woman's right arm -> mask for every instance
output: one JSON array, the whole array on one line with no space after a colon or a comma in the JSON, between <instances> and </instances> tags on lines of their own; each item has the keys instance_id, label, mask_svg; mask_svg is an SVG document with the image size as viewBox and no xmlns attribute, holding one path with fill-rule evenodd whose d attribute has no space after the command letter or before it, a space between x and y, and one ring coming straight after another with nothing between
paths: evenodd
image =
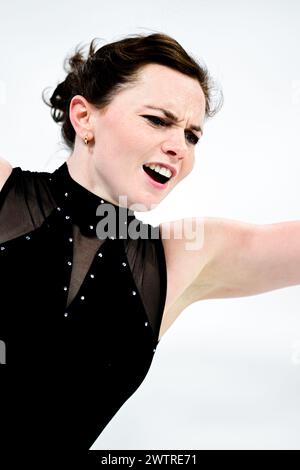
<instances>
[{"instance_id":1,"label":"woman's right arm","mask_svg":"<svg viewBox=\"0 0 300 470\"><path fill-rule=\"evenodd\" d=\"M1 191L5 183L12 171L12 165L7 161L1 157L0 158L0 191Z\"/></svg>"}]
</instances>

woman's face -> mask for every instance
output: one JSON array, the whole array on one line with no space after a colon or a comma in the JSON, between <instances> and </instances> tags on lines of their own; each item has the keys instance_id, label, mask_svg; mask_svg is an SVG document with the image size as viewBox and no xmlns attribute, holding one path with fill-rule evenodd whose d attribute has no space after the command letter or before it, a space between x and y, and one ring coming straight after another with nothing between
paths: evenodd
<instances>
[{"instance_id":1,"label":"woman's face","mask_svg":"<svg viewBox=\"0 0 300 470\"><path fill-rule=\"evenodd\" d=\"M120 91L104 110L94 109L91 120L94 138L92 151L93 159L93 170L97 175L99 183L111 200L120 205L119 196L127 196L126 205L130 207L135 204L141 205L132 210L145 211L153 209L183 179L190 173L194 165L195 144L201 136L201 131L193 130L189 127L196 126L203 129L205 113L205 97L198 81L165 66L157 64L148 64L140 69L140 81L135 85ZM154 163L168 166L175 172L166 184L157 183L144 169L143 165ZM171 122L162 111L147 108L147 106L162 108L174 114L179 120L177 124ZM151 120L144 116L153 116Z\"/></svg>"}]
</instances>

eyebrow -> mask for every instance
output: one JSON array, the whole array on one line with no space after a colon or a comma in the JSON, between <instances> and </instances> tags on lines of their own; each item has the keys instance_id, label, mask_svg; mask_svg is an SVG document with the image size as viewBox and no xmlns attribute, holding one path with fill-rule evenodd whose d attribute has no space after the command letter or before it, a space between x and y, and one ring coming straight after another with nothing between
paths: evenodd
<instances>
[{"instance_id":1,"label":"eyebrow","mask_svg":"<svg viewBox=\"0 0 300 470\"><path fill-rule=\"evenodd\" d=\"M177 116L174 115L171 111L161 108L148 105L144 107L146 107L147 108L161 111L167 118L176 123L178 123L180 122ZM203 135L203 130L200 126L192 125L188 128L202 133L200 134Z\"/></svg>"}]
</instances>

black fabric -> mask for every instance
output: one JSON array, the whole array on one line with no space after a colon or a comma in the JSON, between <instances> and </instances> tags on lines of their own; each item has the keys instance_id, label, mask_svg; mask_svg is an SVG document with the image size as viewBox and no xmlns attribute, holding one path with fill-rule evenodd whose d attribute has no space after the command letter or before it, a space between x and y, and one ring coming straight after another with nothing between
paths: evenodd
<instances>
[{"instance_id":1,"label":"black fabric","mask_svg":"<svg viewBox=\"0 0 300 470\"><path fill-rule=\"evenodd\" d=\"M71 178L66 162L52 173L28 171L15 166L0 193L0 284L1 288L0 337L6 347L6 364L0 365L1 385L2 424L5 434L0 445L26 445L27 451L45 447L52 450L87 451L118 410L136 390L145 378L155 354L165 301L167 280L165 259L159 228L144 224L128 209L110 204L118 216L116 236L98 239L96 228L106 215L95 214L100 205L109 203L88 190ZM148 238L131 238L128 234L129 224L136 224Z\"/></svg>"}]
</instances>

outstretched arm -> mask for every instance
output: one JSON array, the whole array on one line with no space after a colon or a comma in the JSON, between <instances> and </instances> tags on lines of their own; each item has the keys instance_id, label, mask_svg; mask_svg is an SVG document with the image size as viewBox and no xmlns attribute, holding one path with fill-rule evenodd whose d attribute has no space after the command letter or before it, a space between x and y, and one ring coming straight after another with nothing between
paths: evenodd
<instances>
[{"instance_id":1,"label":"outstretched arm","mask_svg":"<svg viewBox=\"0 0 300 470\"><path fill-rule=\"evenodd\" d=\"M263 225L251 224L229 219L205 218L205 232L212 245L210 260L198 274L188 289L190 299L189 303L203 299L249 296L289 286L300 284L300 221L288 221Z\"/></svg>"}]
</instances>

